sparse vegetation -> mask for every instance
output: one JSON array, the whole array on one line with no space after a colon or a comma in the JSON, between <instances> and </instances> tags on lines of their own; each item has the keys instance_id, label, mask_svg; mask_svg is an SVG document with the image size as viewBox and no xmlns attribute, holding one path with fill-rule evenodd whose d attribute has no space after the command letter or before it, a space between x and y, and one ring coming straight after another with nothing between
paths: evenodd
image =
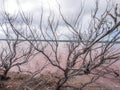
<instances>
[{"instance_id":1,"label":"sparse vegetation","mask_svg":"<svg viewBox=\"0 0 120 90\"><path fill-rule=\"evenodd\" d=\"M1 82L1 89L6 90L83 90L87 90L94 86L94 90L97 84L96 90L108 90L103 86L100 85L96 82L102 78L106 78L112 74L119 76L117 72L113 71L109 70L110 67L113 70L112 67L116 62L120 60L120 48L115 46L117 45L114 43L120 40L120 29L119 31L120 25L120 8L117 3L111 7L107 1L107 6L103 12L99 13L99 2L96 0L95 7L90 16L90 20L87 25L83 27L81 19L84 14L84 5L81 6L79 13L73 20L69 21L63 14L61 8L59 4L59 14L60 18L58 18L51 10L48 16L46 21L43 20L44 15L43 8L41 10L40 21L35 26L33 22L35 17L28 15L21 10L17 15L10 15L5 10L2 14L4 20L0 23L1 29L4 33L6 37L5 46L1 46L0 57L0 66L3 73L0 80ZM53 68L57 68L59 72L55 73L50 73L42 74L41 72L45 69L48 64L44 65L40 69L33 72L29 72L29 71L25 74L21 72L21 68L20 66L28 62L30 58L37 55L41 55ZM61 42L59 42L60 37L58 33L58 29L62 26L60 22L64 23L66 30L69 30L70 35L66 36L68 41L63 43L64 51L61 51ZM15 73L9 72L12 67L18 67L18 73L14 72ZM21 43L28 44L27 48ZM42 60L40 57L39 59L41 62ZM64 53L65 50L68 53Z\"/></svg>"},{"instance_id":2,"label":"sparse vegetation","mask_svg":"<svg viewBox=\"0 0 120 90\"><path fill-rule=\"evenodd\" d=\"M0 90L27 90L25 89L30 90L54 90L56 86L56 84L58 81L60 77L58 78L59 77L55 78L57 77L53 75L55 75L60 76L55 73L50 73L44 74L38 77L32 78L31 81L30 80L27 84L23 84L25 80L31 77L29 74L19 74L15 72L11 72L7 74L12 78L7 81L4 81L1 87L0 86ZM91 85L86 87L85 90L109 90L103 86L101 86L98 84L91 84ZM76 82L69 81L69 83L71 83L77 87L79 86L79 83L74 83ZM66 88L61 89L64 90L72 90L74 89Z\"/></svg>"}]
</instances>

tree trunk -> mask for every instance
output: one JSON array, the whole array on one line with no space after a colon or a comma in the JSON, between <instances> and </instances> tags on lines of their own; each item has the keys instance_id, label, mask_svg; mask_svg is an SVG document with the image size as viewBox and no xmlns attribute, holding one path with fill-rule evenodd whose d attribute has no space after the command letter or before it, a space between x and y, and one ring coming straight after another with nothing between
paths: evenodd
<instances>
[{"instance_id":1,"label":"tree trunk","mask_svg":"<svg viewBox=\"0 0 120 90\"><path fill-rule=\"evenodd\" d=\"M9 69L6 69L3 74L4 77L8 77L7 76Z\"/></svg>"},{"instance_id":2,"label":"tree trunk","mask_svg":"<svg viewBox=\"0 0 120 90\"><path fill-rule=\"evenodd\" d=\"M61 90L61 88L63 85L64 84L65 84L68 79L69 78L63 78L59 80L57 84L56 90Z\"/></svg>"},{"instance_id":3,"label":"tree trunk","mask_svg":"<svg viewBox=\"0 0 120 90\"><path fill-rule=\"evenodd\" d=\"M63 86L58 85L56 88L56 90L61 90L59 89Z\"/></svg>"}]
</instances>

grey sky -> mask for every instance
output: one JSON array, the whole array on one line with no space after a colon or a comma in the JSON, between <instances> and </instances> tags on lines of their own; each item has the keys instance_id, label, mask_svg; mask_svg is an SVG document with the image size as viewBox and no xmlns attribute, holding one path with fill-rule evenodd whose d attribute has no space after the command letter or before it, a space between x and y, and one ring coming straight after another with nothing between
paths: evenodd
<instances>
[{"instance_id":1,"label":"grey sky","mask_svg":"<svg viewBox=\"0 0 120 90\"><path fill-rule=\"evenodd\" d=\"M8 13L13 14L19 11L19 6L23 9L23 11L27 13L28 12L33 13L31 14L35 14L34 21L35 19L35 23L39 22L37 21L39 16L39 13L42 6L44 11L44 12L46 16L48 15L50 10L54 12L57 16L57 14L59 15L58 5L57 2L60 4L62 12L65 17L70 20L74 19L77 14L79 13L81 6L82 3L83 5L85 1L85 8L84 8L85 10L84 15L81 20L82 20L85 27L86 22L88 22L90 18L91 10L94 9L95 5L95 0L4 0L5 7L5 8ZM108 0L98 0L100 3L99 8L100 8L99 12L105 11L104 10L106 6L106 2L104 1L110 1ZM64 31L64 34L69 32L65 29L65 28L63 23L61 21L61 25L60 28L59 33L63 33ZM113 3L120 2L120 0L113 0L113 1L111 0ZM0 0L0 4L2 5L0 5L2 8L3 1L2 3L3 0ZM0 35L2 35L2 33L0 30ZM19 5L18 4L19 2Z\"/></svg>"}]
</instances>

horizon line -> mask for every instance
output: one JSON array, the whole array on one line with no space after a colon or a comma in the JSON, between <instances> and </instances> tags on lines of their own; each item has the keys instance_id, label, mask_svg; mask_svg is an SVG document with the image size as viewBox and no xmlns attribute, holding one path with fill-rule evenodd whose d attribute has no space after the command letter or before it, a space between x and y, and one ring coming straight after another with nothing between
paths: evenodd
<instances>
[{"instance_id":1,"label":"horizon line","mask_svg":"<svg viewBox=\"0 0 120 90\"><path fill-rule=\"evenodd\" d=\"M57 42L55 41L60 42L78 42L78 40L53 40L45 39L47 40L40 39L42 40L36 39L38 40L34 39L28 39L31 41L37 41L48 42L46 41L53 42ZM13 41L17 40L15 39L0 39L1 42L3 40L4 41L8 40ZM98 41L100 42L96 42L99 43L106 43L110 41ZM18 41L27 41L29 40L22 39L18 39ZM114 42L110 42L113 43L120 43L120 41L116 41ZM83 41L84 42L91 42L89 41ZM81 42L82 42L82 41L81 41Z\"/></svg>"}]
</instances>

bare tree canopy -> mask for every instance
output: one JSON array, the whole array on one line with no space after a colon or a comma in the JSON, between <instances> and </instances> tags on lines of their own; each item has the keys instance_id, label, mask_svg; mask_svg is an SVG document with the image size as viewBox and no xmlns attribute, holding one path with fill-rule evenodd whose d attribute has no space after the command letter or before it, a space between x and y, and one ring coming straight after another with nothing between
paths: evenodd
<instances>
[{"instance_id":1,"label":"bare tree canopy","mask_svg":"<svg viewBox=\"0 0 120 90\"><path fill-rule=\"evenodd\" d=\"M0 24L1 28L1 29L4 33L6 37L6 40L1 41L0 52L0 67L3 71L3 76L6 77L7 77L7 75L10 69L14 67L18 67L19 72L21 70L20 67L21 65L26 63L30 61L29 60L34 56L34 50L32 46L33 45L31 45L28 43L24 41L20 41L20 39L19 41L20 35L15 32L13 32L11 27L6 23L8 22L5 22ZM23 46L25 43L28 44L26 48L25 45L23 48ZM14 38L15 38L17 38L13 40L15 41L10 40Z\"/></svg>"},{"instance_id":2,"label":"bare tree canopy","mask_svg":"<svg viewBox=\"0 0 120 90\"><path fill-rule=\"evenodd\" d=\"M17 44L19 43L18 38L21 39L26 40L30 45L29 49L26 56L26 53L19 57L25 56L25 60L31 55L32 48L34 48L37 52L45 57L45 59L49 61L52 66L57 67L57 69L61 71L62 75L62 76L58 81L56 84L56 90L62 90L62 88L64 88L68 87L73 89L77 89L81 90L89 84L93 83L101 77L106 78L111 73L108 69L118 61L119 61L120 57L120 49L118 44L118 46L114 43L120 40L120 6L119 4L115 4L114 3L112 7L109 6L109 2L108 1L106 7L102 13L99 13L100 8L99 7L99 1L97 0L95 6L95 10L91 11L90 20L85 24L86 26L83 25L83 21L81 21L81 20L84 15L84 3L80 8L79 13L77 14L75 18L71 19L71 18L67 19L66 16L63 15L61 7L58 2L59 10L59 19L55 14L55 13L51 11L46 20L44 20L44 12L43 8L41 8L41 12L39 18L38 16L39 23L34 24L33 22L34 20L34 16L30 14L26 14L22 9L16 16L12 16L4 12L3 15L6 22L5 24L9 26L16 36L15 40L13 43L14 49L13 47L14 52L15 53L11 54L7 54L13 57L8 57L10 58L9 62L10 64L12 59L14 61L16 60L15 55ZM59 42L61 35L59 32L61 25L61 21L63 25L64 23L65 28L68 32L69 33L63 37L68 39L69 40L74 40L77 42L67 42L63 43L64 49L64 51L61 51L61 42ZM75 77L82 77L87 76L85 75L90 76L90 80L87 82L81 82L78 87L72 85L68 83L68 81ZM9 41L7 41L10 51L10 53L13 53L12 52ZM1 61L4 61L2 54L3 56L5 49L1 54ZM102 41L106 41L107 42L100 43L98 43ZM15 65L19 65L19 63L15 63ZM64 54L65 50L66 51L68 52ZM42 42L43 39L46 42ZM7 35L9 33L6 33L6 37ZM118 76L117 72L116 75Z\"/></svg>"}]
</instances>

